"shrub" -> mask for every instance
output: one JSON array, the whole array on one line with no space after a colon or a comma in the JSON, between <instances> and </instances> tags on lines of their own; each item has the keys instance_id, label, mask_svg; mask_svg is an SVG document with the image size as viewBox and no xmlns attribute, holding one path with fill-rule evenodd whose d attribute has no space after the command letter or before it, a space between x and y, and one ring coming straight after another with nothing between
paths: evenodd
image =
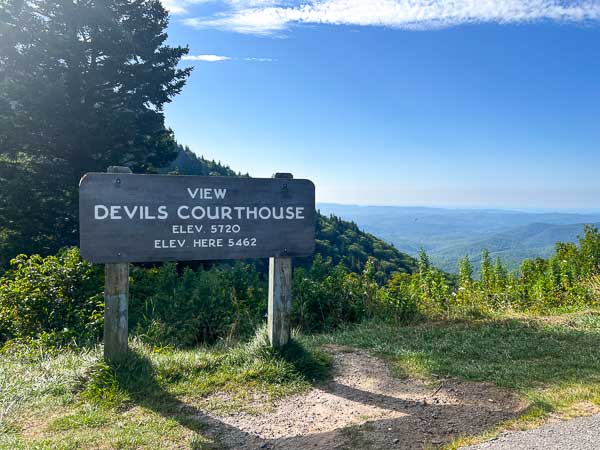
<instances>
[{"instance_id":1,"label":"shrub","mask_svg":"<svg viewBox=\"0 0 600 450\"><path fill-rule=\"evenodd\" d=\"M103 314L102 275L98 269L80 258L78 249L73 248L62 251L58 255L45 257L20 255L11 261L11 268L0 281L0 343L10 339L42 339L58 345L74 342L80 344L97 340L100 335Z\"/></svg>"},{"instance_id":2,"label":"shrub","mask_svg":"<svg viewBox=\"0 0 600 450\"><path fill-rule=\"evenodd\" d=\"M403 273L398 273L391 277L384 289L381 289L380 299L381 303L381 310L382 316L396 323L404 323L416 317L418 312L417 297L411 290L411 276Z\"/></svg>"},{"instance_id":3,"label":"shrub","mask_svg":"<svg viewBox=\"0 0 600 450\"><path fill-rule=\"evenodd\" d=\"M416 297L410 293L409 286L411 277L407 274L396 273L385 287L380 287L376 281L380 275L376 272L374 259L368 260L362 273L357 274L340 265L332 267L330 261L325 261L317 254L310 270L296 269L294 277L293 302L293 322L305 332L319 332L333 329L347 323L359 322L367 318L377 317L382 320L398 323L412 319L417 312Z\"/></svg>"},{"instance_id":4,"label":"shrub","mask_svg":"<svg viewBox=\"0 0 600 450\"><path fill-rule=\"evenodd\" d=\"M301 268L295 269L293 283L293 306L292 322L304 331L311 332L330 330L344 323L360 321L365 315L365 307L360 294L360 287L356 279L341 265L331 267L331 260L325 261L317 254L311 267L307 270Z\"/></svg>"},{"instance_id":5,"label":"shrub","mask_svg":"<svg viewBox=\"0 0 600 450\"><path fill-rule=\"evenodd\" d=\"M130 327L143 341L158 345L189 346L201 343L213 343L219 339L230 339L251 335L256 327L262 322L266 312L267 288L266 282L256 270L253 265L241 263L213 266L209 270L185 268L179 273L175 264L167 263L158 268L146 269L137 267L132 270L132 280L130 290Z\"/></svg>"}]
</instances>

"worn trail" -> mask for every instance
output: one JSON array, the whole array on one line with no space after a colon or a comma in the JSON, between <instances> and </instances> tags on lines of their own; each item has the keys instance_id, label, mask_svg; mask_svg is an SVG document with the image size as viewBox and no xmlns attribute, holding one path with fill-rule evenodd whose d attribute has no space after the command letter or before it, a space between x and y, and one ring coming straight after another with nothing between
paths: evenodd
<instances>
[{"instance_id":1,"label":"worn trail","mask_svg":"<svg viewBox=\"0 0 600 450\"><path fill-rule=\"evenodd\" d=\"M237 413L208 417L208 431L227 448L243 450L258 449L278 449L295 450L315 448L324 449L420 449L448 442L461 434L477 434L504 420L515 417L524 405L516 396L488 384L460 382L453 380L444 380L440 386L409 378L400 378L391 371L386 362L363 351L336 347L329 347L334 359L334 376L331 381L305 394L283 399L270 408L259 414Z\"/></svg>"}]
</instances>

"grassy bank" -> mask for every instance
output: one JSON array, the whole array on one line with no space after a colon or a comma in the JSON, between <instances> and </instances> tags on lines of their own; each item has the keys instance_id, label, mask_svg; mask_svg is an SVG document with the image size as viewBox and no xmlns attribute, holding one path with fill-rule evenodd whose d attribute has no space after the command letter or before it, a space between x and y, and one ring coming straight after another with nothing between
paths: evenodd
<instances>
[{"instance_id":1,"label":"grassy bank","mask_svg":"<svg viewBox=\"0 0 600 450\"><path fill-rule=\"evenodd\" d=\"M305 391L330 375L330 359L319 347L326 344L338 344L370 350L386 358L396 369L399 376L419 377L437 382L446 377L488 382L519 393L531 404L522 417L506 427L534 423L552 413L566 415L579 413L583 405L600 404L600 312L589 311L550 317L503 317L476 321L428 322L402 327L369 322L347 328L331 334L303 337L282 353L270 351L263 332L249 343L228 348L219 347L178 350L151 347L133 342L130 361L112 369L101 362L100 349L51 351L32 348L9 348L0 357L0 448L58 448L219 448L219 441L207 433L208 411L256 411L257 407L266 409L274 399ZM463 438L453 444L472 442L473 438Z\"/></svg>"},{"instance_id":2,"label":"grassy bank","mask_svg":"<svg viewBox=\"0 0 600 450\"><path fill-rule=\"evenodd\" d=\"M272 351L267 345L265 334L261 332L249 343L229 348L203 348L190 350L156 349L134 341L129 361L112 369L102 362L101 349L52 351L19 348L3 353L0 365L0 406L1 410L0 449L159 448L219 448L219 444L204 434L208 411L244 410L252 412L254 407L268 408L271 402L280 397L306 391L313 384L329 377L330 359L325 353L297 341L280 353Z\"/></svg>"}]
</instances>

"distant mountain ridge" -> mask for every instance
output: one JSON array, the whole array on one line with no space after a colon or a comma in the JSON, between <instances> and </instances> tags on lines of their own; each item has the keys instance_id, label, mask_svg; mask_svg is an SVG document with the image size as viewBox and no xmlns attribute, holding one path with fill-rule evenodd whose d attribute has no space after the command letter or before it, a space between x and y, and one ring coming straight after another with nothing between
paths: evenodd
<instances>
[{"instance_id":1,"label":"distant mountain ridge","mask_svg":"<svg viewBox=\"0 0 600 450\"><path fill-rule=\"evenodd\" d=\"M416 271L417 265L416 260L383 240L363 231L354 223L340 219L334 215L319 215L317 220L316 237L316 253L322 255L324 259L331 259L333 265L342 264L352 271L357 273L362 271L369 257L375 258L378 277L382 281L395 272L406 273L412 273ZM247 176L233 170L228 166L198 156L187 147L179 146L179 151L175 160L168 166L162 169L159 173L175 173L183 175L221 176ZM301 258L298 263L308 265L313 258Z\"/></svg>"},{"instance_id":2,"label":"distant mountain ridge","mask_svg":"<svg viewBox=\"0 0 600 450\"><path fill-rule=\"evenodd\" d=\"M333 213L348 220L352 220L369 232L376 234L396 246L399 250L415 256L421 246L425 249L436 266L448 272L456 272L458 258L468 255L475 265L479 263L482 249L487 247L492 257L498 256L514 270L524 258L547 257L552 253L556 242L573 242L582 234L585 224L594 224L600 227L600 214L548 213L535 213L505 210L479 210L414 207L372 206L342 205L324 203L317 206L325 214Z\"/></svg>"}]
</instances>

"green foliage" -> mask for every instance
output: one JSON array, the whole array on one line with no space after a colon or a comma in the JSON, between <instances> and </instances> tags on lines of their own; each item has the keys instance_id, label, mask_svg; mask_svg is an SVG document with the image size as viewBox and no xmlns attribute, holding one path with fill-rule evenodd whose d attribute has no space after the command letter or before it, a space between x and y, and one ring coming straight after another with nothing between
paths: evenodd
<instances>
[{"instance_id":1,"label":"green foliage","mask_svg":"<svg viewBox=\"0 0 600 450\"><path fill-rule=\"evenodd\" d=\"M491 260L488 249L482 249L481 265L480 274L481 284L484 289L490 289L493 283L493 270Z\"/></svg>"},{"instance_id":2,"label":"green foliage","mask_svg":"<svg viewBox=\"0 0 600 450\"><path fill-rule=\"evenodd\" d=\"M221 340L232 341L248 338L265 322L267 307L267 281L264 274L251 264L239 262L234 264L209 265L195 269L188 266L169 263L156 267L131 266L130 282L129 325L131 335L155 346L189 347L201 344L212 344ZM13 267L0 281L0 343L13 339L34 339L58 345L95 342L101 338L103 306L102 288L104 275L98 266L92 266L81 259L75 248L54 257L20 256L13 263ZM362 273L356 275L340 264L334 266L318 254L310 268L296 268L293 280L293 326L305 331L331 330L344 324L378 316L385 320L404 321L415 313L413 297L407 297L399 287L388 292L376 282L375 260L368 260Z\"/></svg>"},{"instance_id":3,"label":"green foliage","mask_svg":"<svg viewBox=\"0 0 600 450\"><path fill-rule=\"evenodd\" d=\"M20 255L11 262L11 267L6 276L0 279L0 343L10 339L38 338L54 344L63 344L71 342L84 343L97 339L102 322L103 305L101 293L98 288L100 284L100 274L97 268L80 259L77 249L62 251L59 255L43 258L38 255L30 256Z\"/></svg>"},{"instance_id":4,"label":"green foliage","mask_svg":"<svg viewBox=\"0 0 600 450\"><path fill-rule=\"evenodd\" d=\"M600 250L598 230L588 226L578 245L558 244L556 254L548 260L524 260L519 275L510 273L499 259L492 263L484 251L481 279L473 279L473 268L468 258L461 260L457 286L442 272L431 265L425 252L421 251L416 274L396 273L380 284L376 258L368 258L361 272L356 273L317 254L309 267L298 267L294 270L292 325L306 332L321 332L369 319L398 324L405 323L420 315L437 318L490 315L504 310L542 312L597 305L600 291ZM267 282L264 273L251 264L238 262L197 268L169 263L154 268L134 267L131 272L129 320L132 335L154 346L187 347L248 338L264 323L267 310ZM75 248L55 257L20 256L13 263L12 269L0 281L0 340L35 338L61 344L71 341L81 343L100 339L102 312L102 275L97 269L81 260Z\"/></svg>"},{"instance_id":5,"label":"green foliage","mask_svg":"<svg viewBox=\"0 0 600 450\"><path fill-rule=\"evenodd\" d=\"M242 176L241 173L236 173L227 166L213 160L208 160L201 156L199 157L187 146L184 147L177 143L177 157L167 166L158 171L161 173L166 173L184 175L217 176Z\"/></svg>"},{"instance_id":6,"label":"green foliage","mask_svg":"<svg viewBox=\"0 0 600 450\"><path fill-rule=\"evenodd\" d=\"M574 308L597 305L599 298L597 287L597 280L600 273L600 234L594 226L586 226L583 236L579 238L579 245L558 243L554 255L548 259L523 260L519 273L509 273L506 266L497 258L493 264L487 251L482 252L480 275L480 280L472 280L473 269L467 257L459 262L459 286L456 295L456 302L452 302L448 312L459 315L476 310L487 313L509 309L534 312L543 312L555 309ZM421 289L420 299L427 299L429 291ZM440 292L441 299L445 296Z\"/></svg>"},{"instance_id":7,"label":"green foliage","mask_svg":"<svg viewBox=\"0 0 600 450\"><path fill-rule=\"evenodd\" d=\"M412 278L410 284L410 292L416 297L419 310L423 313L429 315L443 315L448 316L450 307L450 287L444 274L430 264L429 259L422 248L419 257L419 271Z\"/></svg>"},{"instance_id":8,"label":"green foliage","mask_svg":"<svg viewBox=\"0 0 600 450\"><path fill-rule=\"evenodd\" d=\"M214 266L206 270L202 268L195 270L188 267L179 273L175 264L169 263L153 269L134 268L132 272L132 281L130 291L130 328L144 341L159 345L189 346L201 343L212 343L219 339L231 339L250 335L263 320L266 309L267 287L265 281L252 265L240 263Z\"/></svg>"},{"instance_id":9,"label":"green foliage","mask_svg":"<svg viewBox=\"0 0 600 450\"><path fill-rule=\"evenodd\" d=\"M391 321L396 324L401 323L405 323L418 316L418 296L411 290L411 275L400 273L392 276L386 285L381 291L381 311L380 315L387 321Z\"/></svg>"},{"instance_id":10,"label":"green foliage","mask_svg":"<svg viewBox=\"0 0 600 450\"><path fill-rule=\"evenodd\" d=\"M519 273L510 273L504 263L498 258L492 261L487 251L483 250L481 260L480 279L473 279L474 269L468 256L459 261L459 273L456 287L450 277L432 266L426 253L421 249L418 260L418 272L411 275L401 274L392 277L384 287L380 288L378 306L383 311L383 306L390 303L390 298L401 299L397 315L404 320L419 314L431 317L479 317L507 310L542 313L554 310L574 309L597 305L600 298L600 234L594 226L588 226L579 241L579 245L558 243L553 256L547 260L539 259L523 261ZM389 311L387 317L395 317Z\"/></svg>"},{"instance_id":11,"label":"green foliage","mask_svg":"<svg viewBox=\"0 0 600 450\"><path fill-rule=\"evenodd\" d=\"M118 381L112 367L102 360L98 360L94 365L90 367L87 374L88 378L87 382L81 393L81 398L95 406L112 407L116 407L126 399L126 395L120 390Z\"/></svg>"},{"instance_id":12,"label":"green foliage","mask_svg":"<svg viewBox=\"0 0 600 450\"><path fill-rule=\"evenodd\" d=\"M65 187L62 170L49 170L45 160L22 153L12 156L4 153L0 146L0 218L0 270L7 268L11 259L20 253L35 254L49 254L66 245L72 244L77 227L72 213L60 214L59 211L76 211L74 191L76 184L70 190Z\"/></svg>"},{"instance_id":13,"label":"green foliage","mask_svg":"<svg viewBox=\"0 0 600 450\"><path fill-rule=\"evenodd\" d=\"M349 271L342 265L332 267L330 261L324 261L318 254L309 270L297 269L294 276L293 303L293 320L302 330L314 332L334 329L344 324L357 322L376 317L380 319L397 323L407 321L416 314L415 298L406 288L410 275L398 273L393 276L385 287L377 284L375 268L377 262L373 259L368 259L364 270L359 274Z\"/></svg>"},{"instance_id":14,"label":"green foliage","mask_svg":"<svg viewBox=\"0 0 600 450\"><path fill-rule=\"evenodd\" d=\"M355 223L345 221L335 216L326 217L319 214L317 222L316 237L316 252L325 260L330 260L333 266L342 265L351 272L360 273L366 268L367 263L370 259L373 264L374 276L379 283L383 283L394 273L414 273L417 267L416 262L412 257L400 252L391 245L359 229Z\"/></svg>"},{"instance_id":15,"label":"green foliage","mask_svg":"<svg viewBox=\"0 0 600 450\"><path fill-rule=\"evenodd\" d=\"M473 280L473 276L474 270L468 255L459 260L459 287L468 287L472 284Z\"/></svg>"},{"instance_id":16,"label":"green foliage","mask_svg":"<svg viewBox=\"0 0 600 450\"><path fill-rule=\"evenodd\" d=\"M355 298L345 289L348 270L340 265L332 267L330 261L323 261L321 256L317 255L314 260L312 266L308 269L299 268L294 271L293 284L293 322L307 331L319 331L325 329L331 329L345 322L357 321L361 315L361 307L357 303Z\"/></svg>"},{"instance_id":17,"label":"green foliage","mask_svg":"<svg viewBox=\"0 0 600 450\"><path fill-rule=\"evenodd\" d=\"M167 12L158 0L109 0L98 2L79 0L68 2L56 0L6 0L0 9L0 171L0 264L5 264L18 253L52 254L64 245L74 245L77 240L77 188L79 179L85 172L104 171L111 165L128 165L136 172L152 172L169 163L177 154L171 130L165 129L163 108L182 88L191 69L177 69L180 58L189 50L166 45Z\"/></svg>"}]
</instances>

